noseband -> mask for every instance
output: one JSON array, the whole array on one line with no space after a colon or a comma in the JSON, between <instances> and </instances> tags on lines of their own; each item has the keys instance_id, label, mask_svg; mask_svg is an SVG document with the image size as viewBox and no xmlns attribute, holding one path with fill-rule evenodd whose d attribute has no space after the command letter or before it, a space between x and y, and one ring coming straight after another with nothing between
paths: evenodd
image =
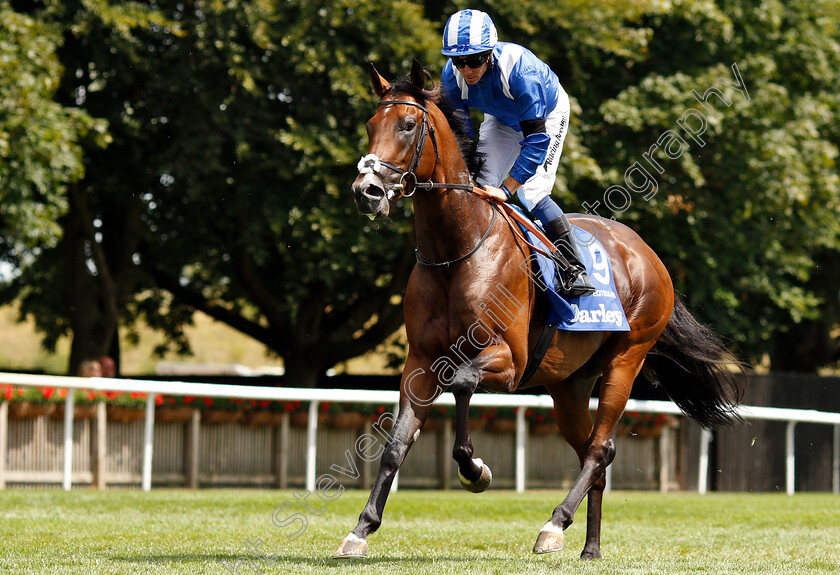
<instances>
[{"instance_id":1,"label":"noseband","mask_svg":"<svg viewBox=\"0 0 840 575\"><path fill-rule=\"evenodd\" d=\"M423 111L423 117L420 131L412 159L407 170L402 169L395 165L380 159L374 154L369 154L360 160L357 167L361 174L374 174L382 179L378 172L381 165L401 175L400 182L393 188L400 191L400 195L389 199L390 204L402 197L411 197L417 189L457 189L473 192L475 187L471 184L461 184L435 183L431 181L419 182L415 173L422 158L425 147L427 136L430 136L435 153L435 164L432 171L433 175L440 158L434 127L429 120L429 113L427 108L418 102L407 100L391 100L378 103L380 107L395 105L407 105L416 107ZM490 224L482 237L474 248L464 255L452 260L441 262L432 262L422 257L416 248L415 255L419 265L432 268L447 268L469 258L478 251L488 237L496 222L497 210L493 208L493 215ZM405 193L406 185L406 179L409 175L412 179L414 187L410 193Z\"/></svg>"},{"instance_id":2,"label":"noseband","mask_svg":"<svg viewBox=\"0 0 840 575\"><path fill-rule=\"evenodd\" d=\"M429 113L427 108L418 102L407 100L391 100L379 102L378 106L405 105L416 107L423 111L423 116L419 136L416 143L412 159L407 170L401 168L391 163L382 160L374 154L369 154L360 160L358 167L360 173L373 173L378 175L379 165L401 174L400 182L393 188L400 191L400 195L390 200L392 202L402 197L410 197L418 189L458 189L472 191L473 185L436 183L430 181L419 182L415 172L422 158L428 135L431 139L435 154L435 162L432 172L433 173L440 159L438 145L433 124L429 120ZM407 177L412 178L414 189L409 193L405 193Z\"/></svg>"}]
</instances>

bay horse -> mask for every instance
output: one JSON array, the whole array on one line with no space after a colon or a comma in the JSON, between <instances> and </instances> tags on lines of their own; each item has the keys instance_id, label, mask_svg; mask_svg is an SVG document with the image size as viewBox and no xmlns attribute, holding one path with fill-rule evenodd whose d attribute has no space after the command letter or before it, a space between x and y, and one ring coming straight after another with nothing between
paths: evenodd
<instances>
[{"instance_id":1,"label":"bay horse","mask_svg":"<svg viewBox=\"0 0 840 575\"><path fill-rule=\"evenodd\" d=\"M545 323L549 306L534 282L520 267L531 254L489 201L472 192L472 180L456 134L458 120L444 113L440 93L426 87L426 70L415 60L407 79L392 86L370 65L372 89L380 99L377 111L367 124L369 151L359 164L360 173L352 185L357 210L373 219L388 217L392 204L402 196L413 196L418 263L411 273L403 302L409 351L401 381L399 409L368 500L353 531L342 541L333 558L366 557L368 536L380 527L392 480L422 428L435 398L447 387L456 399L456 435L453 453L463 487L476 493L487 489L493 476L488 466L473 454L468 418L469 400L478 387L491 392L512 392L519 388L523 371ZM726 351L718 335L696 321L675 294L668 271L652 249L632 230L617 222L592 216L570 215L572 223L594 229L612 264L617 291L631 329L624 332L556 331L541 365L524 387L544 386L553 398L558 429L577 454L582 470L568 493L539 532L533 552L546 553L562 549L564 535L584 497L588 496L586 540L581 558L599 558L602 498L606 469L615 456L615 433L634 382L644 365L683 411L706 428L738 420L735 408L743 394L743 381L728 371ZM600 401L593 421L589 411L589 397L600 376Z\"/></svg>"}]
</instances>

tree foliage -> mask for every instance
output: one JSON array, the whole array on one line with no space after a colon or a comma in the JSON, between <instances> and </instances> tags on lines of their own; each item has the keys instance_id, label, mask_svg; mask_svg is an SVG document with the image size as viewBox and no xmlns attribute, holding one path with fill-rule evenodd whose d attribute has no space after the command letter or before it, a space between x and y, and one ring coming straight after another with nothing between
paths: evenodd
<instances>
[{"instance_id":1,"label":"tree foliage","mask_svg":"<svg viewBox=\"0 0 840 575\"><path fill-rule=\"evenodd\" d=\"M361 354L389 335L401 324L401 294L409 271L411 253L401 225L377 229L357 216L348 193L358 157L363 153L364 125L374 106L361 66L367 60L383 61L385 68L397 69L430 49L418 6L405 2L244 2L231 6L208 5L201 13L184 11L177 18L183 33L160 52L160 64L150 89L161 94L156 109L167 118L165 147L154 161L164 175L147 193L144 219L152 234L142 256L158 283L182 301L254 337L282 356L288 371L295 379L314 382L314 377L339 361ZM392 34L381 35L386 19Z\"/></svg>"},{"instance_id":2,"label":"tree foliage","mask_svg":"<svg viewBox=\"0 0 840 575\"><path fill-rule=\"evenodd\" d=\"M698 315L735 341L752 360L770 352L772 364L788 369L813 369L831 359L837 348L828 339L830 328L838 322L838 292L829 274L838 249L838 97L840 41L837 1L801 2L688 1L665 3L641 0L601 3L536 1L520 4L491 0L480 3L460 1L440 8L441 19L458 8L477 7L492 14L501 38L529 46L555 69L572 100L572 119L556 191L565 210L598 213L632 225L666 262L678 288L696 305ZM669 129L687 143L674 160L650 149ZM693 95L717 87L729 103L710 95L711 113ZM700 127L700 116L687 110L702 112L704 134L693 140L676 122ZM748 96L719 81L735 83L733 63L743 76ZM637 170L626 173L638 164L650 174L648 180ZM645 160L652 154L660 168Z\"/></svg>"},{"instance_id":3,"label":"tree foliage","mask_svg":"<svg viewBox=\"0 0 840 575\"><path fill-rule=\"evenodd\" d=\"M601 141L605 152L598 160L608 173L608 182L623 183L625 170L639 160L659 182L659 191L647 202L635 196L632 208L618 217L631 221L667 260L678 289L701 307L700 315L718 326L754 358L773 349L773 339L791 327L821 316L825 304L838 300L836 284L809 281L817 271L817 254L837 252L840 235L837 159L838 153L838 90L840 83L840 39L835 18L837 2L798 2L776 3L725 2L720 5L677 4L674 11L651 19L655 30L646 59L633 66L639 80L599 107L610 139ZM678 159L661 161L665 173L659 174L641 157L665 130L678 131L690 147ZM708 122L703 136L693 139L675 123L692 107ZM714 112L700 104L691 91L702 96L713 86L722 91L728 102L709 92L707 99ZM740 73L749 95L730 88L735 81L733 65Z\"/></svg>"},{"instance_id":4,"label":"tree foliage","mask_svg":"<svg viewBox=\"0 0 840 575\"><path fill-rule=\"evenodd\" d=\"M16 281L26 311L42 322L51 342L72 328L77 341L85 331L90 342L75 358L105 351L112 337L115 311L128 326L139 317L168 333L173 344L188 349L181 328L197 308L255 338L285 358L288 372L306 383L337 362L362 353L392 333L401 323L400 294L412 265L406 220L377 228L358 217L347 192L364 145L364 124L375 106L364 72L364 62L374 60L390 75L433 48L418 5L408 2L254 2L228 3L161 2L151 7L83 2L35 11L65 33L63 97L109 122L113 143L106 150L86 149L90 167L86 178L74 189L77 207L63 223L67 233L62 247L41 258L43 268ZM70 321L55 321L68 310L67 303L47 295L61 293L70 276L84 312ZM37 282L45 288L30 298L23 292ZM380 30L392 31L384 41Z\"/></svg>"},{"instance_id":5,"label":"tree foliage","mask_svg":"<svg viewBox=\"0 0 840 575\"><path fill-rule=\"evenodd\" d=\"M61 39L58 29L27 15L17 13L4 1L0 1L0 261L19 269L31 264L43 248L54 245L60 232L57 220L67 209L65 190L67 184L79 179L84 171L80 141L89 134L95 137L104 131L104 123L94 121L83 111L63 106L54 99L60 81L61 67L56 51Z\"/></svg>"},{"instance_id":6,"label":"tree foliage","mask_svg":"<svg viewBox=\"0 0 840 575\"><path fill-rule=\"evenodd\" d=\"M503 39L527 45L552 65L572 99L572 121L555 194L566 211L594 211L632 225L663 258L700 317L737 342L753 358L769 351L778 366L811 369L832 358L831 326L838 322L838 177L840 53L836 0L774 2L625 0L553 2L358 0L121 3L98 0L10 4L0 0L0 256L17 275L2 291L3 302L16 299L44 332L47 346L72 333L74 365L87 356L114 353L117 327L131 331L139 318L167 334L167 346L189 351L183 328L198 309L259 340L284 359L291 376L308 384L333 364L362 353L392 333L402 321L401 296L412 262L410 204L390 222L375 225L358 216L348 192L358 158L366 148L365 123L375 108L364 67L371 60L390 79L402 73L417 56L436 77L443 65L439 37L447 17L458 8L475 7L491 13ZM673 159L651 148L670 130L687 145ZM693 139L677 122L700 122L690 108L703 114L705 129ZM730 103L709 96L712 113L695 99L715 86ZM747 91L734 90L733 63L741 75Z\"/></svg>"}]
</instances>

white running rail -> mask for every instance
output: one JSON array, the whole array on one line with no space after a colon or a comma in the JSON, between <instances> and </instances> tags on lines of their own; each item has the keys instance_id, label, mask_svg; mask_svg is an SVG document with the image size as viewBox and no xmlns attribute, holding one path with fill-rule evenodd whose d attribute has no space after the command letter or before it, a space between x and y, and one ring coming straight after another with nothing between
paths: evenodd
<instances>
[{"instance_id":1,"label":"white running rail","mask_svg":"<svg viewBox=\"0 0 840 575\"><path fill-rule=\"evenodd\" d=\"M148 492L151 488L155 400L156 394L235 398L262 400L310 402L310 413L316 413L321 401L390 404L398 408L399 391L387 391L264 387L242 385L194 383L187 382L75 377L0 373L0 383L21 386L48 386L58 388L109 391L138 392L147 394L142 473L142 489ZM738 412L743 418L788 422L786 436L786 490L789 495L794 495L795 471L794 431L797 423L812 423L834 425L832 491L840 494L840 413L780 408L741 406ZM553 400L547 395L476 394L471 398L471 405L491 407L519 407L516 437L516 492L524 492L526 481L526 436L524 408L554 408ZM63 489L71 489L73 410L73 394L68 392L65 410L65 444L63 466ZM307 438L306 488L314 492L317 436L317 417L310 417ZM671 402L630 399L625 410L679 415L681 411ZM708 446L712 436L709 431L702 430L698 482L698 492L705 495L708 485ZM0 406L0 444L7 441L7 405L4 401ZM455 405L454 396L445 392L435 402L440 405ZM597 410L597 399L591 399L590 410ZM0 476L5 462L0 457Z\"/></svg>"}]
</instances>

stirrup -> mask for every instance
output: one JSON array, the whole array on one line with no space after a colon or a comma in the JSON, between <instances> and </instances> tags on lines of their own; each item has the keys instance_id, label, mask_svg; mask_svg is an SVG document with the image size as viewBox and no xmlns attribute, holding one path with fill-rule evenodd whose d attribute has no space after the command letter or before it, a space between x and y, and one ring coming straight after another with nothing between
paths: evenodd
<instances>
[{"instance_id":1,"label":"stirrup","mask_svg":"<svg viewBox=\"0 0 840 575\"><path fill-rule=\"evenodd\" d=\"M562 277L558 278L556 289L558 294L565 298L579 297L583 297L591 295L596 291L586 272L582 267L575 266L562 273Z\"/></svg>"}]
</instances>

